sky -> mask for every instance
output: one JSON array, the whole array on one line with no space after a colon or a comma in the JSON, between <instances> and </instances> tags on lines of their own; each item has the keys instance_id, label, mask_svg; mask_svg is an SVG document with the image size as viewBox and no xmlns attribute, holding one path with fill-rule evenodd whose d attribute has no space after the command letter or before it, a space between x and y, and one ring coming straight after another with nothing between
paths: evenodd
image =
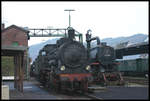
<instances>
[{"instance_id":1,"label":"sky","mask_svg":"<svg viewBox=\"0 0 150 101\"><path fill-rule=\"evenodd\" d=\"M92 29L92 36L99 36L101 40L102 39L107 38L113 38L123 36L130 36L134 34L140 33L147 34L147 36L149 31L148 28L149 23L148 6L148 2L116 2L72 2L39 2L4 2L4 0L1 4L2 10L2 22L6 24L4 25L7 27L13 24L24 27L33 28L67 28L69 25L69 13L63 10L68 9L73 9L76 11L71 12L71 27L72 27L79 32L83 34L83 40L85 40L85 35L88 29ZM29 46L40 42L48 39L50 38L30 38L29 42Z\"/></svg>"}]
</instances>

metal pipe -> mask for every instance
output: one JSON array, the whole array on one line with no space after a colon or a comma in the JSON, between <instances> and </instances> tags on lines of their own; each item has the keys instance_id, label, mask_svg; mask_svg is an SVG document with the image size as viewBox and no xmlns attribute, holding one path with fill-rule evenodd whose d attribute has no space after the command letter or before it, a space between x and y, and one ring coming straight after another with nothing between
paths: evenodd
<instances>
[{"instance_id":1,"label":"metal pipe","mask_svg":"<svg viewBox=\"0 0 150 101\"><path fill-rule=\"evenodd\" d=\"M89 40L90 42L94 40L97 40L97 45L100 45L100 41L99 37L94 37Z\"/></svg>"},{"instance_id":2,"label":"metal pipe","mask_svg":"<svg viewBox=\"0 0 150 101\"><path fill-rule=\"evenodd\" d=\"M88 55L87 54L89 60L90 55L89 57L91 46L91 41L96 40L97 40L97 45L100 45L100 41L99 37L95 37L91 38L91 34L88 34L92 31L90 30L88 30L86 36L87 45L87 49ZM98 50L99 52L99 47Z\"/></svg>"}]
</instances>

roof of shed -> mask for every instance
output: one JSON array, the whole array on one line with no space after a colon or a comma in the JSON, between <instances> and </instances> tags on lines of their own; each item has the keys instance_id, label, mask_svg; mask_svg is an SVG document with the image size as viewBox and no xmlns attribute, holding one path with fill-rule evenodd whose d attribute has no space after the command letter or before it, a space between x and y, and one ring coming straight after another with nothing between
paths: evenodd
<instances>
[{"instance_id":1,"label":"roof of shed","mask_svg":"<svg viewBox=\"0 0 150 101\"><path fill-rule=\"evenodd\" d=\"M2 30L2 32L3 32L13 27L17 29L22 30L24 32L29 33L29 31L21 27L14 25L12 25Z\"/></svg>"},{"instance_id":2,"label":"roof of shed","mask_svg":"<svg viewBox=\"0 0 150 101\"><path fill-rule=\"evenodd\" d=\"M28 50L28 47L24 46L6 46L2 45L1 52L1 56L14 56L20 54L18 53L23 53L23 52Z\"/></svg>"},{"instance_id":3,"label":"roof of shed","mask_svg":"<svg viewBox=\"0 0 150 101\"><path fill-rule=\"evenodd\" d=\"M30 31L26 29L15 25L12 25L2 30L2 33L6 31L11 28L15 28L24 32L27 33L28 39L30 39L29 33Z\"/></svg>"}]
</instances>

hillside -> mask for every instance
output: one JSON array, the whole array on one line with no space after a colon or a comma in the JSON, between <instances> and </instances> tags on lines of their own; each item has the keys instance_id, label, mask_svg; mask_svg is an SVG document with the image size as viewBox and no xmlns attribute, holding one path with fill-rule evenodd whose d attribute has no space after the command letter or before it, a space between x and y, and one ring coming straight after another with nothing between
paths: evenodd
<instances>
[{"instance_id":1,"label":"hillside","mask_svg":"<svg viewBox=\"0 0 150 101\"><path fill-rule=\"evenodd\" d=\"M128 44L132 44L144 42L144 41L149 39L147 39L148 37L148 35L142 34L136 34L128 37L124 37L110 38L105 38L100 41L103 42L107 42L107 45L113 46L114 47L119 44L124 42L128 42ZM29 52L30 56L32 59L34 61L38 54L40 49L42 49L44 45L52 43L51 44L57 43L55 42L59 39L58 38L54 38L56 39L48 40L47 41L37 44L33 45L29 47ZM96 44L95 40L92 44L92 46L93 48ZM83 44L86 46L86 43Z\"/></svg>"},{"instance_id":2,"label":"hillside","mask_svg":"<svg viewBox=\"0 0 150 101\"><path fill-rule=\"evenodd\" d=\"M29 54L33 61L34 61L37 56L39 52L46 44L51 44L49 43L54 44L55 44L58 39L59 38L54 38L56 39L48 40L46 41L38 44L32 45L29 47Z\"/></svg>"},{"instance_id":3,"label":"hillside","mask_svg":"<svg viewBox=\"0 0 150 101\"><path fill-rule=\"evenodd\" d=\"M107 42L107 44L114 47L118 44L120 43L127 42L131 44L131 43L135 43L133 44L144 42L145 38L146 40L148 36L144 34L136 34L128 37L124 37L110 38L108 40L108 38L100 40L103 42Z\"/></svg>"}]
</instances>

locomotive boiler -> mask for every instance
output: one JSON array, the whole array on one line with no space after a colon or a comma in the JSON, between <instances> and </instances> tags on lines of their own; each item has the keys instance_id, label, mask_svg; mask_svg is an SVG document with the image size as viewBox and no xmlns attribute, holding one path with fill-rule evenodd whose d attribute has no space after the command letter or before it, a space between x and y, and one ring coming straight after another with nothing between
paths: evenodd
<instances>
[{"instance_id":1,"label":"locomotive boiler","mask_svg":"<svg viewBox=\"0 0 150 101\"><path fill-rule=\"evenodd\" d=\"M94 81L101 84L106 85L111 84L109 83L115 82L117 84L124 84L124 82L120 72L117 69L117 65L119 64L115 61L116 57L115 51L113 47L109 46L104 42L100 42L100 41L99 37L93 37L92 39L90 32L91 32L89 29L86 35L87 46L88 54L88 58L89 58L92 70L92 74L94 78ZM93 48L91 48L91 43L94 39L95 40L97 41L97 45Z\"/></svg>"},{"instance_id":2,"label":"locomotive boiler","mask_svg":"<svg viewBox=\"0 0 150 101\"><path fill-rule=\"evenodd\" d=\"M79 90L84 91L88 91L88 87L90 83L91 83L93 79L91 73L91 69L87 55L87 50L83 45L83 44L77 41L75 41L75 31L73 28L69 28L68 31L68 37L61 38L58 40L57 40L56 44L46 44L42 50L41 49L38 56L34 62L33 62L31 71L32 71L35 77L45 86L49 87L53 89L53 87L56 91L65 90L75 91Z\"/></svg>"}]
</instances>

